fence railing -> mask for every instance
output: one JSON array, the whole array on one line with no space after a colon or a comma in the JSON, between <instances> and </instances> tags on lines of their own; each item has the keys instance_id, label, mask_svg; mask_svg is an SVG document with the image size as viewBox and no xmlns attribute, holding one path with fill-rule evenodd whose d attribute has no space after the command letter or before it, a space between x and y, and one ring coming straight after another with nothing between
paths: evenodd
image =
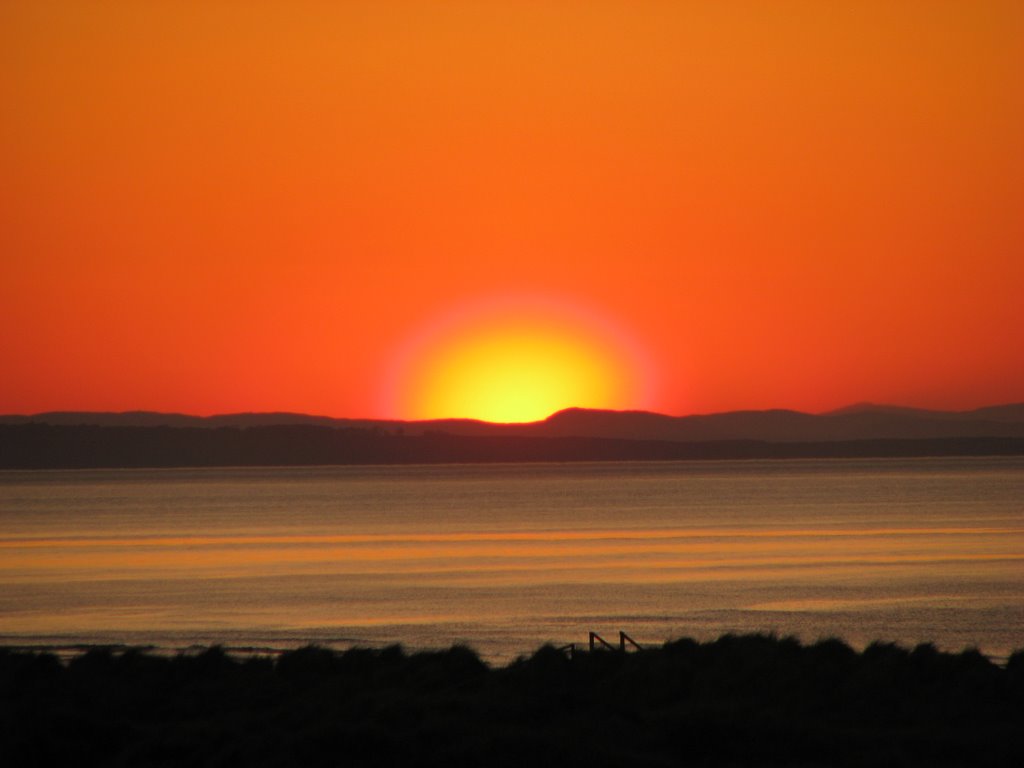
<instances>
[{"instance_id":1,"label":"fence railing","mask_svg":"<svg viewBox=\"0 0 1024 768\"><path fill-rule=\"evenodd\" d=\"M634 650L642 650L642 646L626 633L619 630L619 638L618 645L609 642L602 637L597 632L590 631L588 641L589 652L604 650L623 653L627 651L627 647L631 646ZM557 649L567 654L569 658L573 657L577 650L575 643L571 643L560 647Z\"/></svg>"}]
</instances>

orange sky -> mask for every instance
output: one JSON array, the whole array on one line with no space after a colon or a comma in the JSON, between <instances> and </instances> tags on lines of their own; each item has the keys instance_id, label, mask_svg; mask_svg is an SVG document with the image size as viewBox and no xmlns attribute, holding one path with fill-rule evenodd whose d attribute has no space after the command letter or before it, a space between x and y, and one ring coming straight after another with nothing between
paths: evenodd
<instances>
[{"instance_id":1,"label":"orange sky","mask_svg":"<svg viewBox=\"0 0 1024 768\"><path fill-rule=\"evenodd\" d=\"M615 407L644 407L675 414L770 406L822 410L866 400L951 409L1024 399L1024 4L987 2L527 2L58 2L5 0L0 9L0 412L148 409L197 413L287 410L342 416L411 416L419 375L401 363L414 340L468 306L566 307L574 329L607 349L594 370L646 361L640 386L619 388ZM445 339L437 336L418 353L443 357Z\"/></svg>"}]
</instances>

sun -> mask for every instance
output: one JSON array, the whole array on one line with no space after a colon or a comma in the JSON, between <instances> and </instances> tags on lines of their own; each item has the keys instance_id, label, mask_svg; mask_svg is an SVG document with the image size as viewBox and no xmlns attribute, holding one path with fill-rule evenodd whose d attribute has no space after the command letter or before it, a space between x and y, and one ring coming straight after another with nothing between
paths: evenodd
<instances>
[{"instance_id":1,"label":"sun","mask_svg":"<svg viewBox=\"0 0 1024 768\"><path fill-rule=\"evenodd\" d=\"M506 423L542 420L558 410L571 407L619 409L643 407L643 369L619 331L603 320L564 308L531 304L524 307L503 305L461 313L443 320L421 338L404 363L397 407L403 418L426 419L459 417Z\"/></svg>"},{"instance_id":2,"label":"sun","mask_svg":"<svg viewBox=\"0 0 1024 768\"><path fill-rule=\"evenodd\" d=\"M420 401L415 408L418 419L457 415L497 422L524 422L542 419L563 408L575 406L606 408L619 406L624 401L621 378L600 351L559 329L529 328L491 328L459 340L439 356L424 378Z\"/></svg>"}]
</instances>

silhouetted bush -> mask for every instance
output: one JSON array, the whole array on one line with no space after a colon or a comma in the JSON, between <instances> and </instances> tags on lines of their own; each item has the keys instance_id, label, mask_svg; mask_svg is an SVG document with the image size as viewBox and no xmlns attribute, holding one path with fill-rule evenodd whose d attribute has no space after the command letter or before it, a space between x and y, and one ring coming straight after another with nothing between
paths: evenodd
<instances>
[{"instance_id":1,"label":"silhouetted bush","mask_svg":"<svg viewBox=\"0 0 1024 768\"><path fill-rule=\"evenodd\" d=\"M63 664L54 655L0 650L0 761L5 766L65 765L88 766L232 766L351 765L538 766L803 765L1014 766L1024 764L1024 652L1015 653L1002 669L974 649L951 655L925 643L911 650L876 642L859 654L837 638L804 646L793 639L763 635L725 636L707 644L685 639L638 652L565 653L550 646L493 671L466 647L408 654L399 646L338 652L312 645L270 657L239 660L218 647L167 658L131 650L93 649Z\"/></svg>"}]
</instances>

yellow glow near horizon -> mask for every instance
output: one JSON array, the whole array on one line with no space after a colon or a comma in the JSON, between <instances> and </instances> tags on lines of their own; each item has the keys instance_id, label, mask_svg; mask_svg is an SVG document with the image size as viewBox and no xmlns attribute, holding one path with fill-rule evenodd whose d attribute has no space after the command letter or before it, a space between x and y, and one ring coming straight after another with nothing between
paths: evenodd
<instances>
[{"instance_id":1,"label":"yellow glow near horizon","mask_svg":"<svg viewBox=\"0 0 1024 768\"><path fill-rule=\"evenodd\" d=\"M524 422L540 420L559 410L570 407L608 408L613 409L630 407L630 374L627 368L605 344L578 331L562 327L533 324L507 324L500 326L480 327L446 340L435 353L429 355L414 383L408 415L418 419L461 417L496 422Z\"/></svg>"}]
</instances>

